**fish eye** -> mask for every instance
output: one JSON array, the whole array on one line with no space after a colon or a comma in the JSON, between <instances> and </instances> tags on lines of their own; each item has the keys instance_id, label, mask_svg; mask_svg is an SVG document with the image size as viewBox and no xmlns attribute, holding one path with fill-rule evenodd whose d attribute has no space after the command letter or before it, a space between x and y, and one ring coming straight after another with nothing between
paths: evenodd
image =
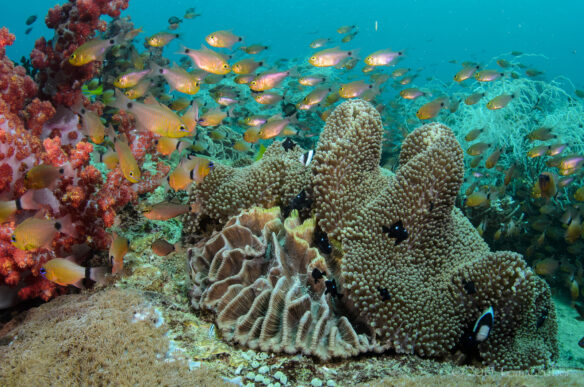
<instances>
[{"instance_id":1,"label":"fish eye","mask_svg":"<svg viewBox=\"0 0 584 387\"><path fill-rule=\"evenodd\" d=\"M310 58L310 60L315 61L316 59L316 57L314 56Z\"/></svg>"},{"instance_id":2,"label":"fish eye","mask_svg":"<svg viewBox=\"0 0 584 387\"><path fill-rule=\"evenodd\" d=\"M224 68L226 69L230 67L229 66L228 64L224 64L223 67Z\"/></svg>"},{"instance_id":3,"label":"fish eye","mask_svg":"<svg viewBox=\"0 0 584 387\"><path fill-rule=\"evenodd\" d=\"M186 131L186 127L183 125L182 124L179 128L180 131Z\"/></svg>"},{"instance_id":4,"label":"fish eye","mask_svg":"<svg viewBox=\"0 0 584 387\"><path fill-rule=\"evenodd\" d=\"M13 234L11 237L11 241L14 242L16 242L16 236Z\"/></svg>"},{"instance_id":5,"label":"fish eye","mask_svg":"<svg viewBox=\"0 0 584 387\"><path fill-rule=\"evenodd\" d=\"M76 58L76 54L74 52L72 55L71 53L70 59L75 59Z\"/></svg>"},{"instance_id":6,"label":"fish eye","mask_svg":"<svg viewBox=\"0 0 584 387\"><path fill-rule=\"evenodd\" d=\"M133 171L130 171L129 174L131 177L134 177L134 175Z\"/></svg>"},{"instance_id":7,"label":"fish eye","mask_svg":"<svg viewBox=\"0 0 584 387\"><path fill-rule=\"evenodd\" d=\"M214 163L211 161L209 161L208 166L209 168L213 168L214 167Z\"/></svg>"}]
</instances>

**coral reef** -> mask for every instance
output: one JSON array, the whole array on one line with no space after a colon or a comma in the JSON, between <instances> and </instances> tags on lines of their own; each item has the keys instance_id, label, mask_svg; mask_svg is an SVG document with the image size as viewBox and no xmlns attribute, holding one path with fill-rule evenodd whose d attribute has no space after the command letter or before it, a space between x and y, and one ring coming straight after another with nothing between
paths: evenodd
<instances>
[{"instance_id":1,"label":"coral reef","mask_svg":"<svg viewBox=\"0 0 584 387\"><path fill-rule=\"evenodd\" d=\"M280 141L275 141L265 152L261 160L249 166L238 168L219 164L215 166L212 172L199 184L194 187L190 195L191 201L199 210L186 215L183 220L184 226L184 234L186 241L192 242L197 236L197 231L201 225L215 227L223 224L232 216L236 215L242 210L256 205L260 205L266 208L279 205L285 205L304 188L308 187L310 179L310 169L305 167L298 159L303 155L299 147L286 151ZM203 203L200 207L195 203Z\"/></svg>"},{"instance_id":2,"label":"coral reef","mask_svg":"<svg viewBox=\"0 0 584 387\"><path fill-rule=\"evenodd\" d=\"M523 369L549 366L558 356L555 314L548 286L528 268L520 255L509 252L492 252L454 204L464 173L462 150L451 130L442 124L428 124L417 129L404 140L396 175L385 173L379 168L382 128L378 113L366 102L356 100L342 103L329 117L316 150L311 173L299 180L297 172L302 165L295 157L290 160L288 169L266 169L260 162L238 170L217 167L193 192L199 213L207 215L220 232L199 242L190 252L191 275L194 282L193 305L216 311L218 324L230 340L271 351L303 351L322 358L337 356L337 344L356 354L365 349L380 351L391 349L397 352L444 358L454 352L460 360L471 362L476 354L482 364L501 369ZM294 228L285 226L292 218L284 219L284 236L278 230L276 218L263 223L245 212L221 226L227 217L254 205L266 207L286 202L301 187L313 193L315 221L330 238L333 251L323 251L320 267L307 262L308 242L314 242L314 235L304 237L304 249L292 247L289 236ZM485 309L493 307L495 321L487 340L467 343L475 323ZM310 270L317 267L325 274L326 293L317 290ZM284 194L279 188L295 179L302 184ZM258 195L262 187L278 187L269 195ZM307 346L305 336L319 342L320 346ZM268 151L286 154L276 143ZM290 322L297 322L299 331L290 328Z\"/></svg>"},{"instance_id":3,"label":"coral reef","mask_svg":"<svg viewBox=\"0 0 584 387\"><path fill-rule=\"evenodd\" d=\"M96 31L104 32L107 27L107 23L99 18L103 15L114 17L119 16L121 11L128 7L128 0L78 0L55 6L49 11L45 19L46 26L56 31L51 41L47 41L44 37L38 39L31 54L31 63L38 71L37 78L43 99L51 99L55 104L69 107L73 105L80 99L82 85L100 71L101 62L93 62L83 66L72 66L68 60L71 54L81 45L94 36Z\"/></svg>"}]
</instances>

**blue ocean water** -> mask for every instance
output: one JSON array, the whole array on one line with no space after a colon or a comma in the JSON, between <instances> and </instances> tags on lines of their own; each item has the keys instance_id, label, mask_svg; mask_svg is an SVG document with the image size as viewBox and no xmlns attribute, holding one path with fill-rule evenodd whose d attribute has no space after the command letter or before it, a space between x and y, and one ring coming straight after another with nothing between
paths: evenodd
<instances>
[{"instance_id":1,"label":"blue ocean water","mask_svg":"<svg viewBox=\"0 0 584 387\"><path fill-rule=\"evenodd\" d=\"M521 57L521 63L545 72L545 79L550 80L561 75L569 78L577 88L584 88L584 35L581 31L581 17L584 13L584 2L573 0L560 2L558 6L546 1L460 0L431 1L427 0L393 2L378 0L365 2L345 1L313 1L275 2L270 0L205 2L190 1L131 0L129 8L123 13L132 17L136 26L143 26L145 33L149 35L165 29L170 16L182 17L186 8L193 7L204 16L184 22L178 30L183 36L180 40L171 44L166 53L178 50L180 44L197 49L206 35L218 29L232 29L235 33L244 37L246 43L262 43L271 47L264 57L281 58L307 57L312 51L307 45L314 39L322 37L340 38L335 29L342 25L358 25L359 33L352 42L344 44L343 48L360 49L361 58L378 48L407 49L407 59L402 65L416 69L423 68L422 77L434 76L448 82L461 65L448 63L452 60L486 62L490 59L512 51L520 51L530 56ZM8 49L8 56L17 61L23 56L28 56L37 38L43 35L50 38L52 34L44 24L44 15L56 2L44 0L27 0L27 7L16 1L4 2L0 22L18 37L14 45ZM39 16L30 35L25 35L25 19L33 13ZM567 92L572 88L566 85Z\"/></svg>"}]
</instances>

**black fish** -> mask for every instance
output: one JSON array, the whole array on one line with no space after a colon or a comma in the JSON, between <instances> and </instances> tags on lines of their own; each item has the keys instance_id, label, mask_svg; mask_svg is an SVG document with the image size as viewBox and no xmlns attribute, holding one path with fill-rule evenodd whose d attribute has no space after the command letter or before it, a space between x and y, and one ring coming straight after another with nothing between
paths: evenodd
<instances>
[{"instance_id":1,"label":"black fish","mask_svg":"<svg viewBox=\"0 0 584 387\"><path fill-rule=\"evenodd\" d=\"M387 233L389 238L395 238L395 245L397 245L404 241L408 236L408 232L404 227L402 221L400 220L391 225L390 227L382 226L382 232Z\"/></svg>"},{"instance_id":2,"label":"black fish","mask_svg":"<svg viewBox=\"0 0 584 387\"><path fill-rule=\"evenodd\" d=\"M297 109L295 105L291 103L288 103L282 102L282 108L283 116L285 117L289 117L291 116L297 112Z\"/></svg>"},{"instance_id":3,"label":"black fish","mask_svg":"<svg viewBox=\"0 0 584 387\"><path fill-rule=\"evenodd\" d=\"M32 27L30 27L25 30L25 35L27 35L32 31Z\"/></svg>"},{"instance_id":4,"label":"black fish","mask_svg":"<svg viewBox=\"0 0 584 387\"><path fill-rule=\"evenodd\" d=\"M478 319L473 329L473 340L478 343L485 341L488 337L492 328L494 321L494 315L493 308L489 307Z\"/></svg>"},{"instance_id":5,"label":"black fish","mask_svg":"<svg viewBox=\"0 0 584 387\"><path fill-rule=\"evenodd\" d=\"M326 277L326 272L323 272L316 268L312 270L312 276L315 282L315 284L318 283L318 280L324 277Z\"/></svg>"},{"instance_id":6,"label":"black fish","mask_svg":"<svg viewBox=\"0 0 584 387\"><path fill-rule=\"evenodd\" d=\"M307 197L305 190L304 189L290 201L289 205L284 207L282 211L283 218L287 218L293 210L301 210L305 208L310 208L312 204L313 200Z\"/></svg>"},{"instance_id":7,"label":"black fish","mask_svg":"<svg viewBox=\"0 0 584 387\"><path fill-rule=\"evenodd\" d=\"M326 288L325 293L325 295L330 293L332 298L337 297L340 299L343 295L339 293L338 294L336 282L333 278L333 280L326 280L325 283Z\"/></svg>"},{"instance_id":8,"label":"black fish","mask_svg":"<svg viewBox=\"0 0 584 387\"><path fill-rule=\"evenodd\" d=\"M477 293L476 292L476 290L474 282L472 280L467 282L467 281L463 279L462 283L465 290L469 295Z\"/></svg>"},{"instance_id":9,"label":"black fish","mask_svg":"<svg viewBox=\"0 0 584 387\"><path fill-rule=\"evenodd\" d=\"M314 237L313 242L323 254L330 254L332 251L332 247L326 233L321 230L320 227L317 226L314 231Z\"/></svg>"},{"instance_id":10,"label":"black fish","mask_svg":"<svg viewBox=\"0 0 584 387\"><path fill-rule=\"evenodd\" d=\"M288 151L295 148L296 145L293 140L290 139L290 137L287 137L285 141L282 143L282 147L283 147L285 151Z\"/></svg>"},{"instance_id":11,"label":"black fish","mask_svg":"<svg viewBox=\"0 0 584 387\"><path fill-rule=\"evenodd\" d=\"M380 293L381 297L383 301L387 301L391 300L391 296L387 288L383 288L379 287L377 289Z\"/></svg>"},{"instance_id":12,"label":"black fish","mask_svg":"<svg viewBox=\"0 0 584 387\"><path fill-rule=\"evenodd\" d=\"M584 348L584 337L583 337L579 340L578 345L582 348Z\"/></svg>"},{"instance_id":13,"label":"black fish","mask_svg":"<svg viewBox=\"0 0 584 387\"><path fill-rule=\"evenodd\" d=\"M547 319L548 315L548 310L546 307L544 310L543 308L542 314L541 314L536 322L536 329L538 329L544 324Z\"/></svg>"},{"instance_id":14,"label":"black fish","mask_svg":"<svg viewBox=\"0 0 584 387\"><path fill-rule=\"evenodd\" d=\"M32 25L37 19L37 16L35 15L31 15L26 19L25 24L28 26Z\"/></svg>"},{"instance_id":15,"label":"black fish","mask_svg":"<svg viewBox=\"0 0 584 387\"><path fill-rule=\"evenodd\" d=\"M175 16L173 16L169 18L168 21L169 24L177 24L182 22L183 21L179 18Z\"/></svg>"}]
</instances>

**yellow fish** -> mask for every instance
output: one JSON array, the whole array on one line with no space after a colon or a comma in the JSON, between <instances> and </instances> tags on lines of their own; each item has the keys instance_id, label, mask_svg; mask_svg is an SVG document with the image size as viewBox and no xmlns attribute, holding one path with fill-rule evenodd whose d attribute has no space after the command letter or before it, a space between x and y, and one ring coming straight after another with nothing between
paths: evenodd
<instances>
[{"instance_id":1,"label":"yellow fish","mask_svg":"<svg viewBox=\"0 0 584 387\"><path fill-rule=\"evenodd\" d=\"M56 220L45 219L37 216L28 218L21 223L15 228L11 238L12 244L19 249L29 251L36 250L42 247L48 247L52 242L58 232L66 233L74 237L77 235L75 228L70 218L70 214L66 216Z\"/></svg>"},{"instance_id":2,"label":"yellow fish","mask_svg":"<svg viewBox=\"0 0 584 387\"><path fill-rule=\"evenodd\" d=\"M107 49L118 43L118 38L102 39L96 38L86 42L77 48L69 57L69 63L74 66L81 66L97 60L102 60L104 57Z\"/></svg>"},{"instance_id":3,"label":"yellow fish","mask_svg":"<svg viewBox=\"0 0 584 387\"><path fill-rule=\"evenodd\" d=\"M219 75L228 74L231 70L229 65L225 56L202 46L200 50L185 48L179 53L189 56L195 65L199 68L210 73Z\"/></svg>"},{"instance_id":4,"label":"yellow fish","mask_svg":"<svg viewBox=\"0 0 584 387\"><path fill-rule=\"evenodd\" d=\"M141 175L140 169L133 154L131 150L126 142L119 139L114 140L114 146L118 157L120 168L125 178L132 183L136 183L140 181Z\"/></svg>"},{"instance_id":5,"label":"yellow fish","mask_svg":"<svg viewBox=\"0 0 584 387\"><path fill-rule=\"evenodd\" d=\"M81 118L82 128L82 132L90 138L95 144L99 144L103 143L105 134L105 127L100 118L96 113L83 107L80 107L77 112Z\"/></svg>"},{"instance_id":6,"label":"yellow fish","mask_svg":"<svg viewBox=\"0 0 584 387\"><path fill-rule=\"evenodd\" d=\"M113 235L113 239L110 246L109 253L109 259L112 266L112 274L115 274L119 272L123 269L123 260L129 249L128 243L127 239L118 235L114 231Z\"/></svg>"},{"instance_id":7,"label":"yellow fish","mask_svg":"<svg viewBox=\"0 0 584 387\"><path fill-rule=\"evenodd\" d=\"M133 70L125 73L119 76L114 80L113 85L116 87L124 89L127 88L131 88L137 85L144 77L148 75L152 71L149 69L139 71L135 71Z\"/></svg>"},{"instance_id":8,"label":"yellow fish","mask_svg":"<svg viewBox=\"0 0 584 387\"><path fill-rule=\"evenodd\" d=\"M509 102L515 98L517 96L514 94L503 94L496 97L495 97L488 102L486 106L488 110L496 110L501 109L507 106Z\"/></svg>"},{"instance_id":9,"label":"yellow fish","mask_svg":"<svg viewBox=\"0 0 584 387\"><path fill-rule=\"evenodd\" d=\"M245 58L233 64L232 69L234 73L242 75L253 73L257 68L263 65L263 61L257 62L251 58Z\"/></svg>"},{"instance_id":10,"label":"yellow fish","mask_svg":"<svg viewBox=\"0 0 584 387\"><path fill-rule=\"evenodd\" d=\"M225 48L229 48L238 42L242 42L243 38L234 34L230 31L225 30L221 30L210 34L206 36L205 40L210 46L214 47Z\"/></svg>"},{"instance_id":11,"label":"yellow fish","mask_svg":"<svg viewBox=\"0 0 584 387\"><path fill-rule=\"evenodd\" d=\"M338 47L334 47L320 51L312 55L309 59L310 64L316 67L327 67L334 66L338 65L341 61L348 57L353 57L353 52L349 50L348 51L342 50Z\"/></svg>"},{"instance_id":12,"label":"yellow fish","mask_svg":"<svg viewBox=\"0 0 584 387\"><path fill-rule=\"evenodd\" d=\"M164 32L160 32L151 36L146 39L147 44L153 47L158 47L158 48L166 46L169 43L173 40L177 38L179 38L179 34L173 33Z\"/></svg>"},{"instance_id":13,"label":"yellow fish","mask_svg":"<svg viewBox=\"0 0 584 387\"><path fill-rule=\"evenodd\" d=\"M86 277L87 269L75 263L68 259L62 258L55 258L45 263L42 267L40 273L48 280L62 286L72 285L81 288L82 286L82 281L87 278L99 284L103 284L105 281L106 268L98 267L89 269L89 275Z\"/></svg>"},{"instance_id":14,"label":"yellow fish","mask_svg":"<svg viewBox=\"0 0 584 387\"><path fill-rule=\"evenodd\" d=\"M179 116L166 106L157 103L151 104L146 104L130 100L116 88L116 101L111 105L121 110L125 110L131 113L135 116L138 130L147 130L160 136L177 138L192 135L184 122Z\"/></svg>"},{"instance_id":15,"label":"yellow fish","mask_svg":"<svg viewBox=\"0 0 584 387\"><path fill-rule=\"evenodd\" d=\"M45 164L41 164L31 168L25 175L24 179L25 187L29 189L40 189L52 186L59 178L68 174L69 166L56 166Z\"/></svg>"},{"instance_id":16,"label":"yellow fish","mask_svg":"<svg viewBox=\"0 0 584 387\"><path fill-rule=\"evenodd\" d=\"M14 213L19 210L28 210L39 209L40 207L34 199L35 190L29 190L20 197L14 200L6 201L0 201L0 223L3 223L11 219Z\"/></svg>"},{"instance_id":17,"label":"yellow fish","mask_svg":"<svg viewBox=\"0 0 584 387\"><path fill-rule=\"evenodd\" d=\"M175 65L170 69L161 67L153 63L152 68L154 74L162 75L165 79L170 87L170 91L175 90L190 95L196 94L200 89L200 83L195 76L192 75L182 68Z\"/></svg>"}]
</instances>

